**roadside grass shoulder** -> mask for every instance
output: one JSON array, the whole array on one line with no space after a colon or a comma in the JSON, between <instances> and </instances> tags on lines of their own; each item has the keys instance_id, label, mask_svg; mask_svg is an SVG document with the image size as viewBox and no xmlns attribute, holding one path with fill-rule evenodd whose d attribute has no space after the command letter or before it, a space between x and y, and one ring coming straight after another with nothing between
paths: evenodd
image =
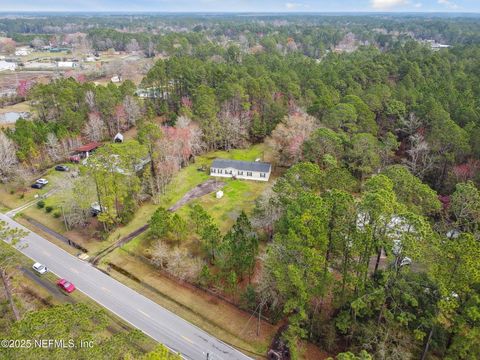
<instances>
[{"instance_id":1,"label":"roadside grass shoulder","mask_svg":"<svg viewBox=\"0 0 480 360\"><path fill-rule=\"evenodd\" d=\"M108 326L106 330L93 335L97 338L107 338L117 333L132 330L132 327L114 314L105 309L93 300L79 291L75 291L68 295L57 289L57 276L50 272L43 275L39 275L32 271L31 267L34 261L16 250L9 273L11 281L11 283L15 290L13 294L15 303L21 315L30 312L65 303L82 303L96 309L102 309L107 314ZM3 326L10 326L14 320L10 314L11 310L8 307L7 302L3 302L3 285L0 294L0 310L4 309L4 320L1 322L0 331ZM157 343L152 339L145 335L134 344L146 352L151 351ZM1 246L10 246L2 242ZM6 324L7 320L10 324Z\"/></svg>"},{"instance_id":2,"label":"roadside grass shoulder","mask_svg":"<svg viewBox=\"0 0 480 360\"><path fill-rule=\"evenodd\" d=\"M147 288L123 274L112 269L109 271L110 275L133 289L141 293L176 314L229 344L256 354L265 354L272 339L277 330L278 326L261 321L259 337L256 333L256 317L251 315L220 299L201 290L177 282L165 276L151 267L129 255L120 249L116 250L103 259L100 267L107 269L108 263L112 263L152 286L156 291Z\"/></svg>"}]
</instances>

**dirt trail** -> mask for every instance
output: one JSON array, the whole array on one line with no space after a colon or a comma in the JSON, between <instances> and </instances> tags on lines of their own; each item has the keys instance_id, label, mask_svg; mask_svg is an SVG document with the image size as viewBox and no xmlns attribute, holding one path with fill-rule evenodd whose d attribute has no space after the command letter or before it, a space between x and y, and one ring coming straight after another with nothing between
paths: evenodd
<instances>
[{"instance_id":1,"label":"dirt trail","mask_svg":"<svg viewBox=\"0 0 480 360\"><path fill-rule=\"evenodd\" d=\"M175 211L182 206L191 200L205 195L217 191L225 186L224 182L213 179L210 179L195 187L189 191L176 203L167 210L171 211Z\"/></svg>"},{"instance_id":2,"label":"dirt trail","mask_svg":"<svg viewBox=\"0 0 480 360\"><path fill-rule=\"evenodd\" d=\"M200 197L218 190L224 187L225 183L214 179L210 179L196 186L192 189L187 192L181 199L167 210L173 212L193 199ZM117 248L127 243L144 232L148 229L148 224L146 224L127 235L122 238L115 243L104 249L97 254L91 261L94 265L98 264L101 259L112 252Z\"/></svg>"}]
</instances>

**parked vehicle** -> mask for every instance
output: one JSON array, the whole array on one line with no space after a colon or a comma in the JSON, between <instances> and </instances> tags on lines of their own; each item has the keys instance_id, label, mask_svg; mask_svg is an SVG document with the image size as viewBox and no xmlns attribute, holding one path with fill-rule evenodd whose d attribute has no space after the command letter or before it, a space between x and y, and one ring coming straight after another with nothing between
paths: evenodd
<instances>
[{"instance_id":1,"label":"parked vehicle","mask_svg":"<svg viewBox=\"0 0 480 360\"><path fill-rule=\"evenodd\" d=\"M36 272L42 275L46 273L48 270L46 266L40 263L36 262L32 267Z\"/></svg>"},{"instance_id":2,"label":"parked vehicle","mask_svg":"<svg viewBox=\"0 0 480 360\"><path fill-rule=\"evenodd\" d=\"M44 185L48 184L48 180L47 180L43 178L36 180L36 183Z\"/></svg>"},{"instance_id":3,"label":"parked vehicle","mask_svg":"<svg viewBox=\"0 0 480 360\"><path fill-rule=\"evenodd\" d=\"M39 183L35 183L31 185L32 188L37 189L41 189L46 185Z\"/></svg>"},{"instance_id":4,"label":"parked vehicle","mask_svg":"<svg viewBox=\"0 0 480 360\"><path fill-rule=\"evenodd\" d=\"M400 267L408 265L411 265L412 263L412 259L408 257L404 257L401 261L400 263Z\"/></svg>"},{"instance_id":5,"label":"parked vehicle","mask_svg":"<svg viewBox=\"0 0 480 360\"><path fill-rule=\"evenodd\" d=\"M68 293L71 293L76 289L74 285L70 282L65 279L62 279L58 280L57 284L60 288Z\"/></svg>"},{"instance_id":6,"label":"parked vehicle","mask_svg":"<svg viewBox=\"0 0 480 360\"><path fill-rule=\"evenodd\" d=\"M105 211L106 209L105 207L101 207L98 202L96 202L91 204L90 211L92 215L94 217L101 213Z\"/></svg>"},{"instance_id":7,"label":"parked vehicle","mask_svg":"<svg viewBox=\"0 0 480 360\"><path fill-rule=\"evenodd\" d=\"M61 171L65 172L69 171L69 167L65 165L57 165L56 167L55 165L55 170L57 171Z\"/></svg>"}]
</instances>

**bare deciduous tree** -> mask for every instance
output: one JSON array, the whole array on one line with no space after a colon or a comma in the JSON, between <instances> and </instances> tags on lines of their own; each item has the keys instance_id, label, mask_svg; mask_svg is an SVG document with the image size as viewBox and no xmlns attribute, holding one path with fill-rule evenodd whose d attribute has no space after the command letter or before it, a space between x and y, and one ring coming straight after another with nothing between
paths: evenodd
<instances>
[{"instance_id":1,"label":"bare deciduous tree","mask_svg":"<svg viewBox=\"0 0 480 360\"><path fill-rule=\"evenodd\" d=\"M130 53L135 52L140 50L140 47L136 39L131 39L131 41L126 45L125 50Z\"/></svg>"},{"instance_id":2,"label":"bare deciduous tree","mask_svg":"<svg viewBox=\"0 0 480 360\"><path fill-rule=\"evenodd\" d=\"M167 265L170 254L171 251L169 247L166 243L162 241L158 241L154 246L151 251L152 263L156 266L162 269L164 269Z\"/></svg>"},{"instance_id":3,"label":"bare deciduous tree","mask_svg":"<svg viewBox=\"0 0 480 360\"><path fill-rule=\"evenodd\" d=\"M63 154L62 147L55 134L53 133L48 133L45 146L48 154L50 158L53 162L57 162L61 160L63 158Z\"/></svg>"},{"instance_id":4,"label":"bare deciduous tree","mask_svg":"<svg viewBox=\"0 0 480 360\"><path fill-rule=\"evenodd\" d=\"M95 96L94 92L90 90L88 90L85 94L85 100L88 107L91 112L95 111L96 107Z\"/></svg>"},{"instance_id":5,"label":"bare deciduous tree","mask_svg":"<svg viewBox=\"0 0 480 360\"><path fill-rule=\"evenodd\" d=\"M269 188L261 194L256 201L256 205L253 212L252 223L253 227L264 229L271 238L273 235L274 225L281 216L282 214L282 207L279 203L278 195L271 189L273 188Z\"/></svg>"},{"instance_id":6,"label":"bare deciduous tree","mask_svg":"<svg viewBox=\"0 0 480 360\"><path fill-rule=\"evenodd\" d=\"M101 118L99 114L95 112L88 114L89 119L83 131L84 135L91 141L99 141L103 139L105 134L105 125Z\"/></svg>"},{"instance_id":7,"label":"bare deciduous tree","mask_svg":"<svg viewBox=\"0 0 480 360\"><path fill-rule=\"evenodd\" d=\"M421 134L414 134L409 137L410 149L406 151L408 155L408 158L404 160L405 164L413 174L422 179L425 174L434 166L434 157L431 153L429 145Z\"/></svg>"},{"instance_id":8,"label":"bare deciduous tree","mask_svg":"<svg viewBox=\"0 0 480 360\"><path fill-rule=\"evenodd\" d=\"M242 115L236 115L228 111L220 113L219 118L222 133L221 137L223 144L223 149L229 150L232 148L239 148L247 146L248 142L248 130L249 120L246 116L242 118Z\"/></svg>"},{"instance_id":9,"label":"bare deciduous tree","mask_svg":"<svg viewBox=\"0 0 480 360\"><path fill-rule=\"evenodd\" d=\"M274 131L272 132L271 137L267 139L267 142L274 151L273 155L275 160L279 165L288 166L298 161L302 153L302 146L304 142L310 135L317 126L316 118L303 113L296 113L285 118L282 122L278 124Z\"/></svg>"},{"instance_id":10,"label":"bare deciduous tree","mask_svg":"<svg viewBox=\"0 0 480 360\"><path fill-rule=\"evenodd\" d=\"M199 259L191 257L186 250L177 247L173 249L168 246L165 242L159 241L154 246L151 251L152 259L152 263L156 266L177 278L182 280L193 281L197 278L204 263Z\"/></svg>"},{"instance_id":11,"label":"bare deciduous tree","mask_svg":"<svg viewBox=\"0 0 480 360\"><path fill-rule=\"evenodd\" d=\"M140 106L137 100L133 97L129 95L128 95L124 98L123 103L123 105L126 119L128 128L129 127L131 127L135 125L142 115L141 107Z\"/></svg>"},{"instance_id":12,"label":"bare deciduous tree","mask_svg":"<svg viewBox=\"0 0 480 360\"><path fill-rule=\"evenodd\" d=\"M0 181L6 181L15 168L15 167L18 162L16 155L16 150L13 141L8 138L1 130L0 133Z\"/></svg>"}]
</instances>

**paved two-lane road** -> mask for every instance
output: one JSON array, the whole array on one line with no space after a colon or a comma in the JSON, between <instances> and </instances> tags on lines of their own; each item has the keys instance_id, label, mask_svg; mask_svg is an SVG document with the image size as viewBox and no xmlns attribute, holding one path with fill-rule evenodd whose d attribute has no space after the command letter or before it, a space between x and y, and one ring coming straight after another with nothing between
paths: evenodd
<instances>
[{"instance_id":1,"label":"paved two-lane road","mask_svg":"<svg viewBox=\"0 0 480 360\"><path fill-rule=\"evenodd\" d=\"M78 289L106 308L159 342L180 353L185 359L206 360L209 353L208 360L246 360L250 358L155 303L97 269L90 264L82 261L38 235L32 232L5 215L0 213L0 221L5 221L11 228L21 228L29 233L17 246L20 251L32 259L46 265L55 275L71 280Z\"/></svg>"}]
</instances>

